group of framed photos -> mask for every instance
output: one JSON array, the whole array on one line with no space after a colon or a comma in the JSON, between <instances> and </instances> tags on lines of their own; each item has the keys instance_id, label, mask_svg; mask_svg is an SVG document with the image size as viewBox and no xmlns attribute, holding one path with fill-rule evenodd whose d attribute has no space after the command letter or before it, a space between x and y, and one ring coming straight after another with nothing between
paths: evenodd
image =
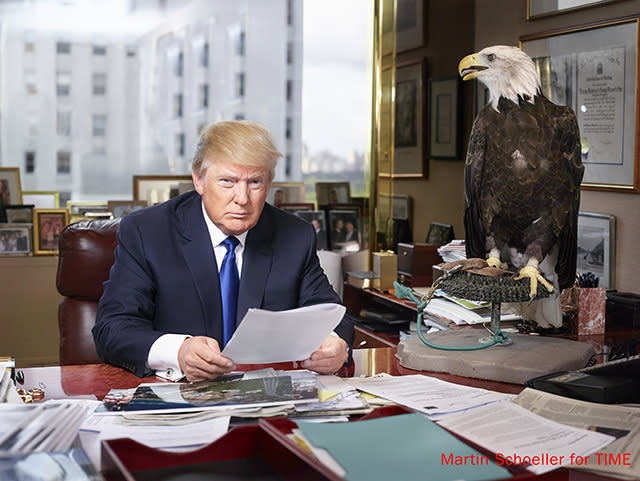
<instances>
[{"instance_id":1,"label":"group of framed photos","mask_svg":"<svg viewBox=\"0 0 640 481\"><path fill-rule=\"evenodd\" d=\"M305 202L305 184L301 182L273 182L266 201L283 210L290 212L312 224L316 230L318 250L328 250L346 252L356 252L361 250L363 246L363 224L364 204L351 197L350 184L346 182L317 182L315 186L317 203Z\"/></svg>"}]
</instances>

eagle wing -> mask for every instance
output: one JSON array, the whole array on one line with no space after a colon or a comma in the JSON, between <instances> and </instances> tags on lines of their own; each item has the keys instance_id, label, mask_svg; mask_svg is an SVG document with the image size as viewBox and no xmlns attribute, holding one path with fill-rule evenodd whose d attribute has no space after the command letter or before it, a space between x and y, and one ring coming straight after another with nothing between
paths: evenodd
<instances>
[{"instance_id":1,"label":"eagle wing","mask_svg":"<svg viewBox=\"0 0 640 481\"><path fill-rule=\"evenodd\" d=\"M553 127L564 134L558 137L559 144L557 148L562 154L563 166L566 170L567 176L571 183L571 197L568 203L568 212L566 224L561 229L558 240L559 246L558 260L556 266L560 290L573 285L575 281L577 254L577 224L580 205L580 187L584 172L584 166L581 159L581 143L578 123L574 112L568 107L557 107L561 114L555 117L557 125Z\"/></svg>"},{"instance_id":2,"label":"eagle wing","mask_svg":"<svg viewBox=\"0 0 640 481\"><path fill-rule=\"evenodd\" d=\"M486 151L486 133L488 125L483 111L477 115L473 125L468 147L465 164L465 208L464 215L465 237L465 246L467 258L486 258L486 234L481 222L480 201L480 191L481 181L484 169L484 162Z\"/></svg>"}]
</instances>

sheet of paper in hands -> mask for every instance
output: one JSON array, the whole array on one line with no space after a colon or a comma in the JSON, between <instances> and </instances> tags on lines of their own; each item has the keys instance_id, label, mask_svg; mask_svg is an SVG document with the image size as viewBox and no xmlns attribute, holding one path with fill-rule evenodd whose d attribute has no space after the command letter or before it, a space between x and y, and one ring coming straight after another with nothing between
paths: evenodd
<instances>
[{"instance_id":1,"label":"sheet of paper in hands","mask_svg":"<svg viewBox=\"0 0 640 481\"><path fill-rule=\"evenodd\" d=\"M257 364L292 361L300 361L308 358L322 343L339 323L344 315L346 308L342 305L331 303L320 304L282 311L270 311L254 308L250 309L221 353L239 364Z\"/></svg>"}]
</instances>

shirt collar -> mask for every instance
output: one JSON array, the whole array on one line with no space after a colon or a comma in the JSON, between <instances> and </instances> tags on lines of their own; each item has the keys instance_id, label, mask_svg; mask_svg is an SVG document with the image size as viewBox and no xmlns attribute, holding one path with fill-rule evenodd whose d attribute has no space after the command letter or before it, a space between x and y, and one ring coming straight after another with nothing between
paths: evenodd
<instances>
[{"instance_id":1,"label":"shirt collar","mask_svg":"<svg viewBox=\"0 0 640 481\"><path fill-rule=\"evenodd\" d=\"M228 236L221 231L212 221L207 214L203 204L205 203L201 202L203 214L210 236L212 243L214 247L218 246L221 242L225 240ZM235 236L239 241L241 246L244 247L248 231L245 231L244 233L236 235Z\"/></svg>"}]
</instances>

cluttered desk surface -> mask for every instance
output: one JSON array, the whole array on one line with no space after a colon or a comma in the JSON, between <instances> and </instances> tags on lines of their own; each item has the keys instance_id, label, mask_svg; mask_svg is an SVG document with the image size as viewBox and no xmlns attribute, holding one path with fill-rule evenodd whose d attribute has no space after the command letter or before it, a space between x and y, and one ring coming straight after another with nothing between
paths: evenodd
<instances>
[{"instance_id":1,"label":"cluttered desk surface","mask_svg":"<svg viewBox=\"0 0 640 481\"><path fill-rule=\"evenodd\" d=\"M103 364L92 365L56 366L22 369L24 380L17 386L27 390L37 388L44 390L44 400L70 398L92 395L99 400L103 399L110 390L133 388L143 383L163 383L162 379L154 377L141 379L122 369ZM481 390L480 396L494 396L493 392L502 393L509 395L523 394L524 386L484 380L465 378L444 373L420 372L401 367L396 358L396 349L390 347L374 349L354 349L354 362L348 368L344 368L338 373L341 379L348 380L353 379L356 386L359 381L376 379L383 383L393 380L411 380L402 389L412 385L416 386L416 391L428 391L442 383L443 389L456 389L456 386L467 386ZM108 442L107 450L113 458L122 458L117 462L128 468L132 466L156 466L154 460L158 458L158 452L134 442L117 440ZM254 436L253 431L258 425L264 428L271 436L270 440L281 438L277 444L287 444L286 436L293 428L293 424L287 418L266 418L252 426L240 426L237 433L229 438L224 436L211 444L202 453L209 455L220 450L219 443L227 441L244 436ZM523 469L510 470L515 479L572 480L608 480L607 473L597 473L564 467L547 471L543 470L528 472ZM290 457L306 459L306 465L314 467L314 475L307 473L302 477L285 475L284 479L343 479L343 475L337 475L304 453L296 452L297 448L288 446L286 450L276 456L280 463L288 464L293 462ZM456 417L443 418L436 415L432 418L439 421L446 431L451 431L481 453L485 442L489 443L500 442L499 440L489 440L483 435L480 439L476 439L467 431L457 432ZM456 452L449 453L451 459L438 456L431 460L445 477L437 477L437 479L458 479L446 477L448 473L455 475L448 463L455 463ZM537 400L531 396L525 396L520 404L527 409L526 414L532 416L528 409L539 403L541 411L548 400ZM619 448L633 457L639 450L636 442ZM270 367L284 371L298 368L294 363L281 363ZM578 442L582 435L577 436L566 427L566 432L556 435L560 437L565 436ZM500 412L501 408L496 411L496 416L521 416L521 412ZM640 429L640 411L631 424L638 423L634 429L636 440ZM258 365L239 366L240 370L252 371L266 367ZM638 460L621 457L619 461L637 464ZM401 414L415 412L408 403ZM554 463L549 453L541 462ZM540 427L541 432L550 428L543 423L551 421L544 420ZM512 410L511 401L494 405L508 406ZM428 460L418 460L423 470ZM470 479L476 479L476 470L471 470ZM483 479L500 479L504 476L496 476ZM461 397L470 399L478 393ZM394 429L399 426L391 425L387 429ZM236 439L236 442L245 445L247 440L241 442ZM494 447L493 452L498 452L499 447ZM494 430L501 430L497 423ZM392 376L377 376L384 373ZM479 409L484 409L479 400ZM106 453L103 443L103 458ZM405 479L402 475L395 479ZM602 442L595 438L594 443ZM272 447L266 447L270 453ZM363 479L356 477L350 478L346 479ZM469 461L476 458L465 458ZM449 441L457 442L454 438ZM505 472L505 476L511 476Z\"/></svg>"}]
</instances>

